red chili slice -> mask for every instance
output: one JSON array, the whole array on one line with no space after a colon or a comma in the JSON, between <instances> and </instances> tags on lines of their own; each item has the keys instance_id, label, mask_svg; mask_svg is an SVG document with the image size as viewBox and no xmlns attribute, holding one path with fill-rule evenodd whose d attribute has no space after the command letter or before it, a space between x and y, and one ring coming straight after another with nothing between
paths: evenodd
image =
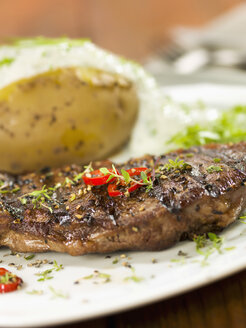
<instances>
[{"instance_id":1,"label":"red chili slice","mask_svg":"<svg viewBox=\"0 0 246 328\"><path fill-rule=\"evenodd\" d=\"M130 193L136 190L141 187L141 185L136 183L134 183L128 188L128 192ZM142 181L143 180L139 181L142 182Z\"/></svg>"},{"instance_id":2,"label":"red chili slice","mask_svg":"<svg viewBox=\"0 0 246 328\"><path fill-rule=\"evenodd\" d=\"M110 176L110 174L104 174L99 170L95 170L89 173L90 176L88 176L88 174L82 177L84 182L86 185L90 185L94 186L103 185L108 183L108 181L107 181ZM113 169L109 169L108 171L113 173L114 171ZM111 180L109 181L112 182L116 179L115 178ZM118 174L119 174L118 170L117 173Z\"/></svg>"},{"instance_id":3,"label":"red chili slice","mask_svg":"<svg viewBox=\"0 0 246 328\"><path fill-rule=\"evenodd\" d=\"M18 286L21 285L22 281L22 279L17 276L13 274L9 271L3 268L0 268L0 282L1 280L1 276L5 276L8 275L8 282L0 283L0 293L4 293L11 292L17 290Z\"/></svg>"},{"instance_id":4,"label":"red chili slice","mask_svg":"<svg viewBox=\"0 0 246 328\"><path fill-rule=\"evenodd\" d=\"M125 195L122 192L117 189L118 185L115 183L111 184L109 184L108 187L108 192L109 196L114 197L121 196Z\"/></svg>"},{"instance_id":5,"label":"red chili slice","mask_svg":"<svg viewBox=\"0 0 246 328\"><path fill-rule=\"evenodd\" d=\"M142 175L141 174L141 172L145 171L148 169L145 167L136 167L138 168L133 168L126 170L130 176Z\"/></svg>"},{"instance_id":6,"label":"red chili slice","mask_svg":"<svg viewBox=\"0 0 246 328\"><path fill-rule=\"evenodd\" d=\"M108 192L109 196L113 197L122 196L125 194L117 189L118 185L116 183L112 183L108 185ZM141 172L143 172L147 170L147 168L145 167L136 167L138 168L134 168L126 170L130 176L132 176L141 175ZM141 187L141 184L136 183L132 183L132 185L126 190L130 193ZM152 173L147 173L148 178L151 174ZM142 183L143 180L138 181ZM123 185L123 183L120 184Z\"/></svg>"},{"instance_id":7,"label":"red chili slice","mask_svg":"<svg viewBox=\"0 0 246 328\"><path fill-rule=\"evenodd\" d=\"M147 170L147 168L141 167L133 169L127 170L128 174L129 173L130 176L141 175L141 172L143 172ZM128 192L130 193L141 187L141 184L135 183L134 183L128 188ZM135 174L128 172L131 171L132 170L135 170ZM150 171L147 175L149 178L151 175ZM142 183L143 181L141 178L140 182Z\"/></svg>"}]
</instances>

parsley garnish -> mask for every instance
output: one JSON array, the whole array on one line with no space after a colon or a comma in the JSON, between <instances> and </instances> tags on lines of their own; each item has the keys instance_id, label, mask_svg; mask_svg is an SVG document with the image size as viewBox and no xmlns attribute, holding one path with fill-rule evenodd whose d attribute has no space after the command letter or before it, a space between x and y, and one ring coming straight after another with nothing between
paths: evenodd
<instances>
[{"instance_id":1,"label":"parsley garnish","mask_svg":"<svg viewBox=\"0 0 246 328\"><path fill-rule=\"evenodd\" d=\"M180 160L178 156L175 160L169 159L168 158L168 163L167 163L158 169L161 170L165 170L169 171L174 170L183 170L189 168L191 168L191 166L183 161L184 160Z\"/></svg>"}]
</instances>

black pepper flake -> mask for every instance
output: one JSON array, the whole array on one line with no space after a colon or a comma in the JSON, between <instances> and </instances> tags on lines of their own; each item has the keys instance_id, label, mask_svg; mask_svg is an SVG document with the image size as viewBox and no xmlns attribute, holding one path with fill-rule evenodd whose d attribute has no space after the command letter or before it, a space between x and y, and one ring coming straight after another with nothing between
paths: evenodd
<instances>
[{"instance_id":1,"label":"black pepper flake","mask_svg":"<svg viewBox=\"0 0 246 328\"><path fill-rule=\"evenodd\" d=\"M212 210L212 213L218 215L222 215L223 213L223 212L216 210Z\"/></svg>"}]
</instances>

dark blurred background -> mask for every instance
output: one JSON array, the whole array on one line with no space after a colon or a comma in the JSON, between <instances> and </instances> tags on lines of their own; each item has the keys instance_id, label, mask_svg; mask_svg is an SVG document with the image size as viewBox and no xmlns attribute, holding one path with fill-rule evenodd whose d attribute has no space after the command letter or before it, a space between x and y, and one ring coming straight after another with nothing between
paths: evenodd
<instances>
[{"instance_id":1,"label":"dark blurred background","mask_svg":"<svg viewBox=\"0 0 246 328\"><path fill-rule=\"evenodd\" d=\"M1 24L0 35L0 39L10 36L34 36L38 35L51 36L59 36L66 35L72 37L88 37L94 42L103 47L133 59L142 60L155 50L165 41L168 31L173 27L177 25L187 25L196 27L201 26L227 10L240 3L245 2L238 0L126 0L122 1L112 0L0 0L0 20Z\"/></svg>"}]
</instances>

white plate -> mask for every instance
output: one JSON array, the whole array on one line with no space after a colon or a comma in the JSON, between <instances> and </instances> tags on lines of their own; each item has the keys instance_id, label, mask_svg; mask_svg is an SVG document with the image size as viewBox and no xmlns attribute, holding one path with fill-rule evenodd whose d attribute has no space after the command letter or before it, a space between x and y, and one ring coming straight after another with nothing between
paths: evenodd
<instances>
[{"instance_id":1,"label":"white plate","mask_svg":"<svg viewBox=\"0 0 246 328\"><path fill-rule=\"evenodd\" d=\"M125 254L132 259L120 259L117 264L112 263L116 257L120 258L120 254L111 254L111 258L107 258L103 255L95 255L76 257L61 254L49 253L37 255L33 260L27 261L22 257L4 255L11 253L6 249L1 249L0 254L1 266L5 267L22 277L25 282L22 289L16 292L0 295L1 300L0 313L0 327L41 326L66 323L78 320L83 320L128 309L172 296L211 282L238 271L246 267L246 254L245 250L246 244L246 224L237 222L220 234L225 238L222 254L214 252L209 258L209 265L205 266L201 265L203 257L197 254L194 242L183 242L170 249L159 252L133 252ZM179 101L188 102L202 99L210 105L222 106L242 103L246 103L246 87L235 87L207 85L189 85L169 88L165 88L166 92ZM64 269L53 273L54 278L43 282L38 282L35 274L53 267L51 264L44 264L39 268L27 267L27 264L38 259L56 260L59 264L63 263ZM82 279L80 284L73 284L78 278L91 275L94 270L111 275L111 281L106 283L103 278L91 279ZM139 282L124 279L133 275L132 270L121 264L127 261L135 268L135 275L144 279ZM52 298L51 286L56 290L61 290L68 298ZM13 267L9 267L8 263L23 264L23 269L18 271ZM26 293L35 289L44 291L42 295L30 295ZM180 250L188 254L188 258L176 255ZM224 248L236 247L229 251ZM152 263L153 258L157 259L157 263Z\"/></svg>"}]
</instances>

